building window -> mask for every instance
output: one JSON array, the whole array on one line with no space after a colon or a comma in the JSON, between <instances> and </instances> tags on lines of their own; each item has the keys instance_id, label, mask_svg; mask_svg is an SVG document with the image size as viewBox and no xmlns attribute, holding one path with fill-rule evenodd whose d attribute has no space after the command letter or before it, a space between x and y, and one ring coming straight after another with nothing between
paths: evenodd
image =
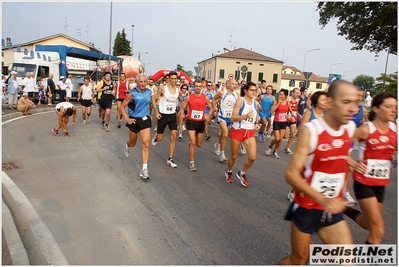
<instances>
[{"instance_id":1,"label":"building window","mask_svg":"<svg viewBox=\"0 0 399 267\"><path fill-rule=\"evenodd\" d=\"M252 72L249 72L248 70L246 80L247 82L251 82L252 80Z\"/></svg>"},{"instance_id":2,"label":"building window","mask_svg":"<svg viewBox=\"0 0 399 267\"><path fill-rule=\"evenodd\" d=\"M211 70L208 70L208 75L207 80L211 80L211 74L212 76Z\"/></svg>"},{"instance_id":3,"label":"building window","mask_svg":"<svg viewBox=\"0 0 399 267\"><path fill-rule=\"evenodd\" d=\"M263 72L259 72L258 79L258 81L262 81L263 79L264 72L263 74Z\"/></svg>"},{"instance_id":4,"label":"building window","mask_svg":"<svg viewBox=\"0 0 399 267\"><path fill-rule=\"evenodd\" d=\"M316 89L322 89L322 83L316 83Z\"/></svg>"},{"instance_id":5,"label":"building window","mask_svg":"<svg viewBox=\"0 0 399 267\"><path fill-rule=\"evenodd\" d=\"M295 87L295 80L291 79L289 82L289 87Z\"/></svg>"},{"instance_id":6,"label":"building window","mask_svg":"<svg viewBox=\"0 0 399 267\"><path fill-rule=\"evenodd\" d=\"M264 66L265 65L261 63L260 66Z\"/></svg>"},{"instance_id":7,"label":"building window","mask_svg":"<svg viewBox=\"0 0 399 267\"><path fill-rule=\"evenodd\" d=\"M235 72L235 76L234 76L237 81L238 81L240 76L240 73L237 69Z\"/></svg>"},{"instance_id":8,"label":"building window","mask_svg":"<svg viewBox=\"0 0 399 267\"><path fill-rule=\"evenodd\" d=\"M248 65L252 65L252 63L248 63Z\"/></svg>"},{"instance_id":9,"label":"building window","mask_svg":"<svg viewBox=\"0 0 399 267\"><path fill-rule=\"evenodd\" d=\"M236 62L236 64L240 64L240 62Z\"/></svg>"},{"instance_id":10,"label":"building window","mask_svg":"<svg viewBox=\"0 0 399 267\"><path fill-rule=\"evenodd\" d=\"M300 81L299 83L299 87L304 87L304 81Z\"/></svg>"},{"instance_id":11,"label":"building window","mask_svg":"<svg viewBox=\"0 0 399 267\"><path fill-rule=\"evenodd\" d=\"M274 83L278 82L278 74L273 74L273 82L276 82Z\"/></svg>"},{"instance_id":12,"label":"building window","mask_svg":"<svg viewBox=\"0 0 399 267\"><path fill-rule=\"evenodd\" d=\"M222 78L224 78L225 70L224 69L220 69L219 73L219 77Z\"/></svg>"}]
</instances>

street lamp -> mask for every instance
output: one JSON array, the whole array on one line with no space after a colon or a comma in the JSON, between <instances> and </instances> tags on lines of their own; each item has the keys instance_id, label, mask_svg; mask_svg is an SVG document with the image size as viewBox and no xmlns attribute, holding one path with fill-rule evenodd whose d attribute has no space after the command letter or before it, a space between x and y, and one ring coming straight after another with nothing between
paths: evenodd
<instances>
[{"instance_id":1,"label":"street lamp","mask_svg":"<svg viewBox=\"0 0 399 267\"><path fill-rule=\"evenodd\" d=\"M133 48L133 39L134 29L134 25L132 25L132 42L131 46L132 46L131 48L132 52L132 56L134 56Z\"/></svg>"},{"instance_id":2,"label":"street lamp","mask_svg":"<svg viewBox=\"0 0 399 267\"><path fill-rule=\"evenodd\" d=\"M304 59L303 68L302 72L305 76L305 85L303 86L307 87L308 82L308 78L310 78L306 76L309 76L304 74L305 67L306 57L307 53L313 51L317 51L321 49L319 48L315 49L312 49L305 52Z\"/></svg>"},{"instance_id":3,"label":"street lamp","mask_svg":"<svg viewBox=\"0 0 399 267\"><path fill-rule=\"evenodd\" d=\"M337 65L339 65L343 63L341 62L337 62L339 63L335 63L331 65L329 70L329 74L331 74L331 70L332 66Z\"/></svg>"},{"instance_id":4,"label":"street lamp","mask_svg":"<svg viewBox=\"0 0 399 267\"><path fill-rule=\"evenodd\" d=\"M138 52L138 59L141 63L140 59L141 57L141 54L142 53ZM150 52L147 51L143 54L147 54Z\"/></svg>"},{"instance_id":5,"label":"street lamp","mask_svg":"<svg viewBox=\"0 0 399 267\"><path fill-rule=\"evenodd\" d=\"M342 76L344 78L346 73L353 72L353 70L348 70L350 71L345 71Z\"/></svg>"}]
</instances>

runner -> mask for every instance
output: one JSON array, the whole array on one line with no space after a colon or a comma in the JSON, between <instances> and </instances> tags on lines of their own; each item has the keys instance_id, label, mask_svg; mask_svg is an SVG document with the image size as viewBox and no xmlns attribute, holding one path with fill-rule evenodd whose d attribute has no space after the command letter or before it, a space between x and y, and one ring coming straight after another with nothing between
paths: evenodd
<instances>
[{"instance_id":1,"label":"runner","mask_svg":"<svg viewBox=\"0 0 399 267\"><path fill-rule=\"evenodd\" d=\"M264 153L268 156L272 155L271 156L277 159L281 158L277 153L278 149L281 145L286 130L287 122L287 116L289 111L292 116L293 112L289 103L287 99L288 94L288 90L282 88L279 93L279 100L275 101L270 111L271 113L275 112L275 115L273 124L274 138ZM271 153L273 146L275 146L273 152Z\"/></svg>"},{"instance_id":2,"label":"runner","mask_svg":"<svg viewBox=\"0 0 399 267\"><path fill-rule=\"evenodd\" d=\"M368 117L369 121L364 124L357 129L353 139L361 141L360 150L360 157L358 162L352 160L348 162L354 167L353 177L355 181L353 187L359 205L362 212L348 207L344 213L363 228L370 231L366 240L366 244L380 244L384 235L384 222L382 213L385 188L389 185L392 168L392 160L397 148L397 126L392 122L396 120L397 112L397 97L390 93L384 92L375 96L372 101L370 113Z\"/></svg>"},{"instance_id":3,"label":"runner","mask_svg":"<svg viewBox=\"0 0 399 267\"><path fill-rule=\"evenodd\" d=\"M56 105L55 110L58 117L58 126L52 130L53 134L57 136L59 136L58 130L61 128L65 134L65 138L69 136L67 125L69 122L69 117L73 115L72 127L73 126L75 126L76 118L76 109L72 103L68 102L61 102Z\"/></svg>"},{"instance_id":4,"label":"runner","mask_svg":"<svg viewBox=\"0 0 399 267\"><path fill-rule=\"evenodd\" d=\"M117 110L117 120L118 124L117 127L120 128L121 128L121 106L123 101L126 96L126 92L128 91L128 82L126 79L126 75L125 73L121 73L120 75L120 79L117 83L116 90Z\"/></svg>"},{"instance_id":5,"label":"runner","mask_svg":"<svg viewBox=\"0 0 399 267\"><path fill-rule=\"evenodd\" d=\"M155 118L158 119L157 133L154 136L152 140L152 145L155 145L163 140L164 131L167 125L169 127L170 133L170 137L169 156L166 163L169 167L173 168L177 168L177 164L174 162L173 157L176 145L177 129L176 108L179 95L179 90L176 86L177 77L177 73L175 71L171 71L168 76L169 78L169 82L166 86L161 86L153 96L152 98L155 111ZM159 112L156 108L155 103L159 97Z\"/></svg>"},{"instance_id":6,"label":"runner","mask_svg":"<svg viewBox=\"0 0 399 267\"><path fill-rule=\"evenodd\" d=\"M189 96L188 87L186 84L182 84L180 89L179 96L178 106L176 111L179 112L180 109L182 104L187 98ZM178 139L183 139L182 132L182 131L186 129L184 125L186 121L187 117L187 111L188 113L187 106L184 110L183 115L179 116L178 115L179 126L179 130Z\"/></svg>"},{"instance_id":7,"label":"runner","mask_svg":"<svg viewBox=\"0 0 399 267\"><path fill-rule=\"evenodd\" d=\"M214 107L216 112L217 111L216 107L216 103L220 102L219 105L219 111L217 121L219 124L221 131L219 138L219 142L214 144L215 154L219 156L220 161L226 161L225 153L224 151L228 135L229 129L227 128L231 126L231 117L234 106L238 97L236 90L238 86L238 82L233 79L226 81L226 90L220 91L214 97L212 102Z\"/></svg>"},{"instance_id":8,"label":"runner","mask_svg":"<svg viewBox=\"0 0 399 267\"><path fill-rule=\"evenodd\" d=\"M209 109L207 106L205 112L206 115L211 114L211 116L208 116L209 120L208 119L205 123L205 140L210 141L208 140L212 137L209 134L209 126L214 118L216 118L216 112L214 112L214 109L212 105L212 109ZM210 100L212 102L215 95L215 91L212 87L212 83L211 82L207 82L207 87L204 93Z\"/></svg>"},{"instance_id":9,"label":"runner","mask_svg":"<svg viewBox=\"0 0 399 267\"><path fill-rule=\"evenodd\" d=\"M323 242L327 244L352 244L353 242L349 227L343 217L343 213L347 203L343 201L343 189L349 149L350 145L350 139L353 135L355 130L355 124L349 120L357 111L357 89L355 85L342 80L335 80L329 87L328 94L329 108L325 116L307 123L298 136L298 141L293 155L287 167L286 176L287 182L295 188L295 198L287 213L286 220L291 220L291 240L292 254L283 258L278 264L283 265L304 265L308 263L312 233L317 233ZM323 183L326 179L330 181L327 187Z\"/></svg>"},{"instance_id":10,"label":"runner","mask_svg":"<svg viewBox=\"0 0 399 267\"><path fill-rule=\"evenodd\" d=\"M260 141L264 142L265 138L265 131L266 133L266 137L269 138L271 137L270 132L269 134L271 123L271 114L270 110L275 100L274 96L272 95L273 87L272 85L268 85L265 89L267 89L265 93L258 96L258 99L260 103L260 109L259 114L261 122L261 126L259 131L258 138ZM262 89L263 87L263 81L262 83Z\"/></svg>"},{"instance_id":11,"label":"runner","mask_svg":"<svg viewBox=\"0 0 399 267\"><path fill-rule=\"evenodd\" d=\"M84 84L80 87L77 98L77 101L81 101L82 111L82 118L83 120L82 125L84 126L86 123L86 115L87 117L87 122L90 122L91 108L92 103L94 103L95 91L93 86L90 82L90 78L85 76L84 80Z\"/></svg>"},{"instance_id":12,"label":"runner","mask_svg":"<svg viewBox=\"0 0 399 267\"><path fill-rule=\"evenodd\" d=\"M300 93L298 107L298 114L297 125L298 127L301 123L302 118L305 112L305 109L308 108L308 104L307 106L308 100L308 95L307 97L308 92L307 88L303 87L300 88Z\"/></svg>"},{"instance_id":13,"label":"runner","mask_svg":"<svg viewBox=\"0 0 399 267\"><path fill-rule=\"evenodd\" d=\"M111 74L110 72L106 72L103 77L105 77L104 78L103 82L97 85L96 89L97 93L101 93L101 98L99 101L99 105L101 109L101 116L103 129L105 129L108 133L110 130L109 123L110 121L112 104L113 98L116 93L116 88L113 83L111 79Z\"/></svg>"},{"instance_id":14,"label":"runner","mask_svg":"<svg viewBox=\"0 0 399 267\"><path fill-rule=\"evenodd\" d=\"M226 182L231 183L233 182L232 168L238 155L238 151L241 143L243 143L248 152L248 156L241 170L240 170L235 174L245 188L249 186L246 174L247 170L251 167L256 158L256 151L257 149L255 137L255 128L259 128L257 110L257 103L255 100L257 93L256 84L249 82L241 87L241 98L237 99L231 116L232 126L230 134L230 149L231 153L228 162L228 168L225 174Z\"/></svg>"},{"instance_id":15,"label":"runner","mask_svg":"<svg viewBox=\"0 0 399 267\"><path fill-rule=\"evenodd\" d=\"M127 122L125 127L128 127L129 139L126 144L124 151L125 156L128 157L130 153L130 147L135 147L137 140L137 135L140 134L142 143L142 169L140 175L141 178L145 179L149 179L148 165L148 161L150 153L151 125L151 118L148 107L151 100L151 90L147 88L146 89L147 81L145 74L138 74L136 77L137 87L129 90L121 106L121 113ZM126 107L128 107L128 111L126 113Z\"/></svg>"},{"instance_id":16,"label":"runner","mask_svg":"<svg viewBox=\"0 0 399 267\"><path fill-rule=\"evenodd\" d=\"M290 148L293 142L296 135L297 125L297 112L300 92L298 88L294 88L292 92L292 94L289 98L289 103L291 107L292 112L292 116L288 116L287 121L288 126L290 133L289 139L287 143L286 147L284 150L285 153L292 155L293 153Z\"/></svg>"},{"instance_id":17,"label":"runner","mask_svg":"<svg viewBox=\"0 0 399 267\"><path fill-rule=\"evenodd\" d=\"M205 115L205 110L207 106L211 111L212 107L210 100L206 95L202 93L202 85L200 81L195 81L194 84L195 92L187 96L186 100L182 102L180 110L178 114L179 117L183 117L185 112L184 110L188 107L187 118L186 122L187 128L188 133L190 141L189 146L189 152L190 162L189 167L190 171L196 171L197 169L194 162L195 154L195 146L200 147L202 146L204 129L205 129L205 122L210 115Z\"/></svg>"}]
</instances>

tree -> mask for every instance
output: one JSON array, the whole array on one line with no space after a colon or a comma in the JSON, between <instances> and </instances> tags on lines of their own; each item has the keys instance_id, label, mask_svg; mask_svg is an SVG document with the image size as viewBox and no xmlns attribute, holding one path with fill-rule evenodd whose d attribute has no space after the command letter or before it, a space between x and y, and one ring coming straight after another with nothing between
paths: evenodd
<instances>
[{"instance_id":1,"label":"tree","mask_svg":"<svg viewBox=\"0 0 399 267\"><path fill-rule=\"evenodd\" d=\"M176 70L178 71L182 71L187 74L187 75L191 77L193 73L190 69L189 71L184 70L184 66L183 66L179 64L177 64Z\"/></svg>"},{"instance_id":2,"label":"tree","mask_svg":"<svg viewBox=\"0 0 399 267\"><path fill-rule=\"evenodd\" d=\"M358 75L353 79L352 83L365 89L373 89L374 87L375 81L374 77L366 75Z\"/></svg>"},{"instance_id":3,"label":"tree","mask_svg":"<svg viewBox=\"0 0 399 267\"><path fill-rule=\"evenodd\" d=\"M396 72L391 74L385 75L386 74L381 74L381 76L376 78L377 81L380 82L375 85L375 88L377 92L387 91L395 93L397 93L397 80L398 72ZM383 87L384 82L385 80L385 87L384 85Z\"/></svg>"},{"instance_id":4,"label":"tree","mask_svg":"<svg viewBox=\"0 0 399 267\"><path fill-rule=\"evenodd\" d=\"M130 56L132 55L131 51L130 42L126 39L126 35L124 27L121 34L118 30L114 41L113 52L113 56L126 55Z\"/></svg>"},{"instance_id":5,"label":"tree","mask_svg":"<svg viewBox=\"0 0 399 267\"><path fill-rule=\"evenodd\" d=\"M352 50L360 50L365 49L377 54L385 50L392 54L397 54L397 5L396 1L388 2L372 2L354 1L352 2L319 2L317 8L319 12L319 24L324 28L332 19L338 19L337 23L338 35L343 36L353 44Z\"/></svg>"}]
</instances>

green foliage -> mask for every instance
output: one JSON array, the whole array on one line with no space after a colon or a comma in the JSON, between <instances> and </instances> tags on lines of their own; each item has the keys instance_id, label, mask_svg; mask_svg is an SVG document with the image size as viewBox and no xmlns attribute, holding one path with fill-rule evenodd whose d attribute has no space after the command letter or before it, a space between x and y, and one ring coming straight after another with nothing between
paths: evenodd
<instances>
[{"instance_id":1,"label":"green foliage","mask_svg":"<svg viewBox=\"0 0 399 267\"><path fill-rule=\"evenodd\" d=\"M364 89L370 89L374 88L375 82L375 81L374 77L366 75L358 75L353 79L352 83L358 86L364 85Z\"/></svg>"},{"instance_id":2,"label":"green foliage","mask_svg":"<svg viewBox=\"0 0 399 267\"><path fill-rule=\"evenodd\" d=\"M395 72L395 73L384 75L386 74L381 74L381 76L376 78L376 79L379 83L376 84L375 87L377 93L384 91L388 91L393 93L397 93L397 80L398 72ZM384 77L385 79L385 86L383 86L384 82Z\"/></svg>"},{"instance_id":3,"label":"green foliage","mask_svg":"<svg viewBox=\"0 0 399 267\"><path fill-rule=\"evenodd\" d=\"M392 54L397 54L397 2L372 2L355 1L351 2L319 2L317 8L319 12L319 24L324 28L332 19L338 19L337 23L338 35L343 36L353 44L352 50L360 50L365 49L375 53L378 53L385 50Z\"/></svg>"},{"instance_id":4,"label":"green foliage","mask_svg":"<svg viewBox=\"0 0 399 267\"><path fill-rule=\"evenodd\" d=\"M177 64L176 70L178 71L182 71L187 74L187 75L191 77L193 74L194 73L190 70L188 71L184 70L184 66L183 66L179 64Z\"/></svg>"},{"instance_id":5,"label":"green foliage","mask_svg":"<svg viewBox=\"0 0 399 267\"><path fill-rule=\"evenodd\" d=\"M126 37L125 29L123 29L121 34L118 30L114 41L113 52L113 56L126 55L131 56L132 54L131 52L130 41L127 40Z\"/></svg>"}]
</instances>

